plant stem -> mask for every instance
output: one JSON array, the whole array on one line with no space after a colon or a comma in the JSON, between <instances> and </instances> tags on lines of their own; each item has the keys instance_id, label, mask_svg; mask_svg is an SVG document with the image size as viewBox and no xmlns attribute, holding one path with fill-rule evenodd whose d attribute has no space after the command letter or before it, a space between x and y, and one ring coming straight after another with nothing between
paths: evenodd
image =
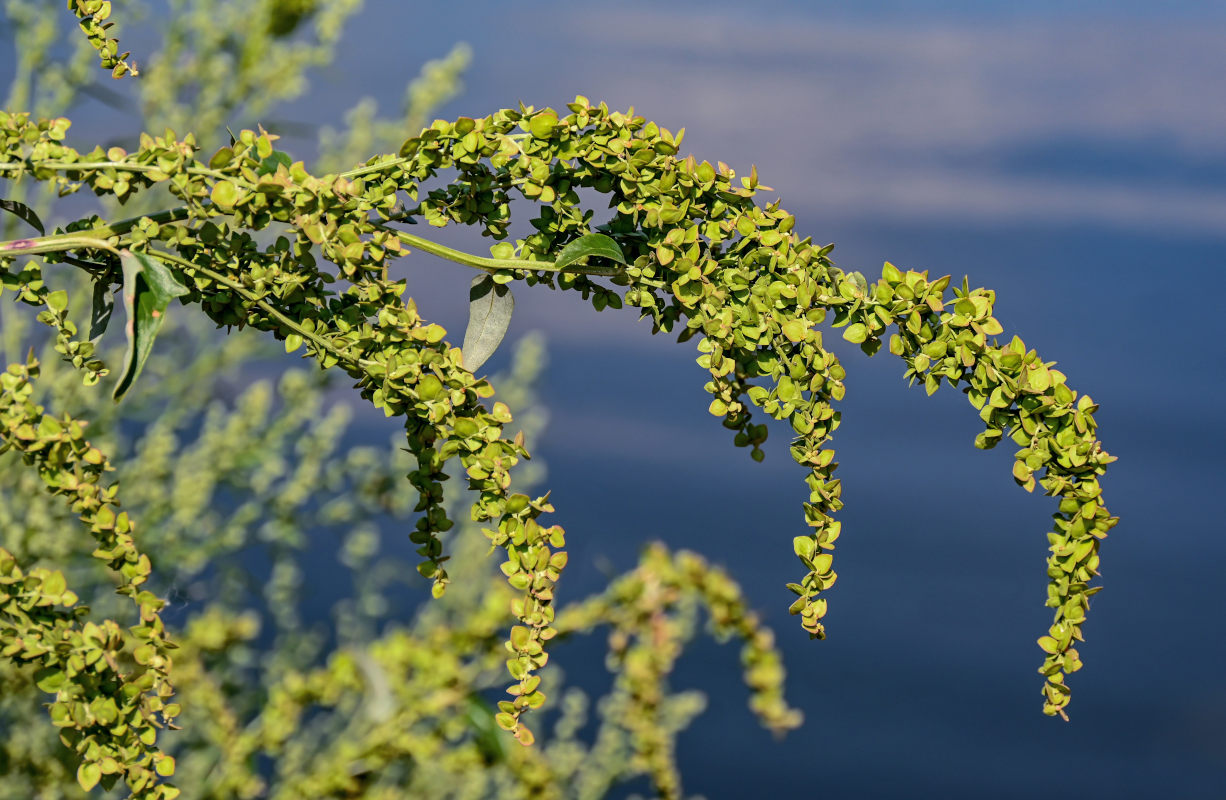
<instances>
[{"instance_id":1,"label":"plant stem","mask_svg":"<svg viewBox=\"0 0 1226 800\"><path fill-rule=\"evenodd\" d=\"M144 172L161 171L160 167L150 164L140 164L123 161L102 161L96 162L45 160L38 160L36 166L58 171L87 170L112 168L132 172ZM400 157L339 173L337 177L350 179L408 162L407 158ZM233 178L222 172L204 167L188 167L184 170L187 174L208 176L221 180L227 180ZM0 161L0 171L29 170L32 164L26 161Z\"/></svg>"},{"instance_id":2,"label":"plant stem","mask_svg":"<svg viewBox=\"0 0 1226 800\"><path fill-rule=\"evenodd\" d=\"M403 157L399 157L388 160L367 165L339 173L337 177L346 179L350 179L381 170L385 168L396 166L408 162L410 159Z\"/></svg>"},{"instance_id":3,"label":"plant stem","mask_svg":"<svg viewBox=\"0 0 1226 800\"><path fill-rule=\"evenodd\" d=\"M160 167L152 164L140 164L122 161L83 162L48 160L39 160L35 163L37 167L60 171L91 170L113 168L123 171L138 173L159 171L164 172ZM183 170L188 174L209 176L221 180L226 180L231 177L219 171L203 167L188 167ZM0 162L0 171L26 170L31 168L31 163L23 161Z\"/></svg>"},{"instance_id":4,"label":"plant stem","mask_svg":"<svg viewBox=\"0 0 1226 800\"><path fill-rule=\"evenodd\" d=\"M113 252L118 252L116 248L107 241L110 237L124 235L137 225L141 219L147 218L159 224L181 220L188 218L188 210L184 208L177 208L120 221L107 226L58 234L0 242L0 255L32 255L78 249L101 249Z\"/></svg>"},{"instance_id":5,"label":"plant stem","mask_svg":"<svg viewBox=\"0 0 1226 800\"><path fill-rule=\"evenodd\" d=\"M180 221L190 217L190 209L180 207L124 220L102 227L59 234L6 241L0 241L0 255L32 255L76 249L101 249L118 252L106 239L125 234L146 218L158 224ZM521 259L502 259L478 256L453 249L407 232L380 226L384 230L394 234L403 242L424 252L467 266L489 272L501 270L552 272L567 272L598 276L612 276L621 273L617 267L595 267L571 265L559 269L553 262Z\"/></svg>"},{"instance_id":6,"label":"plant stem","mask_svg":"<svg viewBox=\"0 0 1226 800\"><path fill-rule=\"evenodd\" d=\"M85 248L102 249L118 254L119 250L108 242L106 236L77 236L69 234L61 234L56 236L17 240L0 243L0 254L9 255L31 255Z\"/></svg>"},{"instance_id":7,"label":"plant stem","mask_svg":"<svg viewBox=\"0 0 1226 800\"><path fill-rule=\"evenodd\" d=\"M521 270L551 272L570 272L588 275L610 276L618 274L620 270L616 268L577 266L572 264L562 268L555 267L554 262L519 259L501 259L477 256L459 251L403 231L386 229L394 233L404 242L424 252L467 266L490 272L501 270Z\"/></svg>"},{"instance_id":8,"label":"plant stem","mask_svg":"<svg viewBox=\"0 0 1226 800\"><path fill-rule=\"evenodd\" d=\"M325 340L301 327L297 322L260 297L254 295L240 284L208 268L170 253L151 249L147 251L149 255L179 266L186 270L197 272L232 290L256 305L286 327L335 357L340 361L353 363L352 359Z\"/></svg>"}]
</instances>

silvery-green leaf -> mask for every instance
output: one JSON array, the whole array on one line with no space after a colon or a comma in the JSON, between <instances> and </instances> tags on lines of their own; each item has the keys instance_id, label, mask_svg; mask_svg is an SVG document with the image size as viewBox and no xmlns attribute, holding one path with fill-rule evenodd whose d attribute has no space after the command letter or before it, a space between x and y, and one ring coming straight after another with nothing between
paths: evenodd
<instances>
[{"instance_id":1,"label":"silvery-green leaf","mask_svg":"<svg viewBox=\"0 0 1226 800\"><path fill-rule=\"evenodd\" d=\"M465 368L475 373L495 351L505 335L514 309L514 299L507 285L496 283L490 274L475 277L470 288L469 318L462 348L463 363Z\"/></svg>"}]
</instances>

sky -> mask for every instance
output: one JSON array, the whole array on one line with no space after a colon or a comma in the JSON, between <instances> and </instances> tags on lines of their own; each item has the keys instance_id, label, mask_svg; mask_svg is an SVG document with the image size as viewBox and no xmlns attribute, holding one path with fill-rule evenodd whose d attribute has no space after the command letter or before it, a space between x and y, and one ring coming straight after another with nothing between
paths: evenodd
<instances>
[{"instance_id":1,"label":"sky","mask_svg":"<svg viewBox=\"0 0 1226 800\"><path fill-rule=\"evenodd\" d=\"M558 521L566 526L572 559L560 591L579 597L603 585L608 568L628 568L647 540L696 550L727 566L776 633L789 673L789 698L806 713L806 726L778 742L756 727L746 708L734 648L703 644L682 661L674 684L707 691L711 707L679 744L686 792L717 798L812 792L835 798L1220 797L1226 782L1226 652L1219 591L1226 548L1218 501L1226 434L1221 413L1226 364L1221 328L1226 240L1226 4L1205 2L938 2L407 3L370 1L341 43L342 68L317 74L306 96L277 111L282 119L332 123L362 94L393 110L417 67L463 40L475 48L464 93L440 110L440 116L483 115L518 102L560 108L579 93L687 132L683 149L747 174L750 164L796 216L801 234L836 243L835 263L876 276L884 261L997 289L997 317L1098 402L1102 445L1119 458L1104 480L1107 504L1121 519L1102 549L1103 592L1094 598L1067 724L1041 715L1038 638L1050 622L1043 604L1050 502L1013 486L1008 446L985 454L972 448L978 417L957 392L907 389L898 360L841 349L849 389L835 441L846 503L825 641L812 643L786 611L791 595L782 585L801 576L789 540L803 529L804 472L786 458L787 430L773 428L764 464L752 463L708 413L694 346L657 338L630 311L596 313L573 297L520 289L509 337L540 329L548 336L551 364L543 385L552 424L535 451L548 466ZM422 311L461 338L470 274L422 255L401 268ZM602 673L600 653L577 646L557 653L571 680ZM444 230L443 239L479 251L489 242ZM382 415L362 419L369 431L384 431ZM506 363L506 349L489 362L491 373Z\"/></svg>"}]
</instances>

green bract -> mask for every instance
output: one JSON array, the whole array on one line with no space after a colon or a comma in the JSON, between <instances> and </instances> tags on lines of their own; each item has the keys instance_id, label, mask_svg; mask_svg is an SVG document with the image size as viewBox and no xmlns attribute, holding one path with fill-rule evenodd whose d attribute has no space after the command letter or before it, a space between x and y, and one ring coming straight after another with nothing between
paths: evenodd
<instances>
[{"instance_id":1,"label":"green bract","mask_svg":"<svg viewBox=\"0 0 1226 800\"><path fill-rule=\"evenodd\" d=\"M98 52L101 67L112 70L113 78L120 78L127 74L134 75L140 74L134 63L130 63L126 60L131 53L118 53L118 39L105 37L112 24L107 22L112 10L110 0L67 0L67 8L77 16L81 28L91 45Z\"/></svg>"}]
</instances>

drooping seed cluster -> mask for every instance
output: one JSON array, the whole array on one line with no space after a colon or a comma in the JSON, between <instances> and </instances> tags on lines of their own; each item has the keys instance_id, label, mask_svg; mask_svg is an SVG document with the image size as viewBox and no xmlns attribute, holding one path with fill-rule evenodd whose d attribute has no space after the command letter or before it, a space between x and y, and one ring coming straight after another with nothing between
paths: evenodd
<instances>
[{"instance_id":1,"label":"drooping seed cluster","mask_svg":"<svg viewBox=\"0 0 1226 800\"><path fill-rule=\"evenodd\" d=\"M116 574L119 594L129 597L139 611L139 623L125 632L115 621L89 622L61 572L38 567L24 571L10 554L0 548L0 653L20 663L35 665L37 686L54 697L49 709L52 723L61 730L61 739L78 754L78 782L87 790L100 783L107 789L121 779L139 800L170 800L180 794L177 788L157 781L174 774L175 762L156 747L157 731L172 722L180 708L170 700L171 647L160 614L164 601L142 587L151 572L150 559L136 548L134 524L126 512L118 511L117 485L102 482L109 465L104 454L84 437L84 421L48 414L30 398L39 365L33 358L29 363L12 365L0 376L0 453L13 450L36 469L50 493L62 496L92 534L97 546L93 553Z\"/></svg>"},{"instance_id":2,"label":"drooping seed cluster","mask_svg":"<svg viewBox=\"0 0 1226 800\"><path fill-rule=\"evenodd\" d=\"M363 396L390 416L404 416L409 449L418 457L418 468L408 478L419 494L417 530L411 534L425 560L420 571L434 581L435 593L442 594L448 580L440 535L451 527L443 506L444 463L457 456L477 496L473 519L497 521L490 539L508 554L504 570L510 583L525 594L513 608L519 622L508 642L508 668L521 688L512 703L512 719L544 701L543 694L522 689L533 671L547 662L542 643L552 636L553 585L566 560L561 526L542 526L536 519L552 509L547 500L511 492L509 470L525 453L520 443L500 438L501 427L512 419L504 403L483 407L493 388L463 368L459 350L446 344L442 327L423 321L412 302L402 299L406 284L385 279L385 258L401 249L397 235L365 219L367 214L391 207L396 198L342 178L316 179L272 149L270 136L244 131L233 147L223 148L205 167L192 160L193 138L145 137L142 152L95 151L84 156L60 143L67 125L60 122L31 123L22 115L6 115L6 156L16 156L38 176L61 180L65 192L88 184L96 193L121 195L164 182L187 206L130 222L121 233L100 225L59 237L112 240L109 247L142 250L182 271L205 313L221 325L251 326L274 332L292 350L302 346L325 367L338 366L354 377ZM251 233L277 223L290 228L270 245L261 248ZM316 266L314 244L336 265L339 276ZM531 732L517 723L511 727L522 740L530 741ZM339 278L349 284L342 292L329 288Z\"/></svg>"},{"instance_id":3,"label":"drooping seed cluster","mask_svg":"<svg viewBox=\"0 0 1226 800\"><path fill-rule=\"evenodd\" d=\"M78 18L80 27L89 42L98 52L101 67L112 71L112 76L117 79L129 74L134 75L139 74L134 64L128 63L129 52L119 53L119 43L117 39L106 37L114 23L108 22L112 9L110 0L68 0L67 7Z\"/></svg>"},{"instance_id":4,"label":"drooping seed cluster","mask_svg":"<svg viewBox=\"0 0 1226 800\"><path fill-rule=\"evenodd\" d=\"M0 114L1 174L53 181L66 193L84 187L121 198L154 184L164 184L183 206L125 222L89 221L21 248L31 253L73 249L107 261L109 250L139 250L181 272L192 302L219 324L257 327L354 378L363 396L390 416L404 417L409 448L418 461L409 481L420 497L415 541L438 594L449 580L440 535L452 527L443 507L444 465L456 457L477 495L472 517L490 521L489 538L505 552L504 574L521 595L512 606L518 621L507 640L508 668L516 681L499 721L525 742L533 740L520 715L544 702L533 673L546 662L545 644L553 635L554 586L566 561L563 530L537 521L552 505L511 491L509 469L526 454L521 443L501 437L511 412L501 404L485 407L493 388L466 370L442 328L422 320L403 283L387 278L388 263L421 239L395 227L398 222L475 225L497 240L509 237L513 199L534 202L530 235L492 247L495 279L580 291L598 309L621 306L623 297L579 270L551 271L554 253L595 227L617 241L630 264L611 278L659 331L697 338L712 413L760 460L768 428L752 419L752 408L789 423L796 435L790 455L809 470L804 518L811 531L792 542L807 574L788 587L798 596L791 607L811 636L824 637L825 590L835 582L831 552L840 532L841 489L828 440L838 425L845 373L816 327L827 321L871 355L888 335L891 349L931 394L943 382L963 386L986 423L977 445L988 448L1007 435L1020 445L1013 476L1029 490L1037 483L1061 500L1049 560L1049 600L1057 619L1044 639L1045 712L1060 715L1069 699L1063 676L1081 666L1076 650L1098 562L1098 542L1115 522L1103 506L1097 477L1111 460L1097 443L1092 401L1068 389L1064 377L1016 339L1000 345L991 292L964 286L947 299L948 279L886 266L878 282L836 269L824 248L795 232L796 220L776 203L758 206L756 173L738 180L728 166L677 158L682 136L578 97L567 116L521 107L483 118L434 123L393 156L379 156L344 174L315 177L274 146L274 136L245 130L206 161L197 161L192 137L146 136L133 154L117 148L80 153L62 144L66 120L32 121L20 114ZM607 195L609 210L600 218L580 202L582 189ZM11 246L0 259L20 255Z\"/></svg>"},{"instance_id":5,"label":"drooping seed cluster","mask_svg":"<svg viewBox=\"0 0 1226 800\"><path fill-rule=\"evenodd\" d=\"M693 617L700 606L707 612L715 635L722 640L734 636L743 641L741 658L745 680L751 691L750 706L764 725L778 734L800 726L802 713L789 707L783 697L784 670L774 646L774 635L746 605L739 586L725 572L689 550L672 553L659 543L646 549L637 568L614 582L603 594L567 608L558 625L562 635L609 626L610 666L616 672L614 696L608 705L622 712L616 721L628 731L637 759L651 776L657 793L663 798L681 797L681 784L673 749L675 734L669 724L667 679L694 628Z\"/></svg>"},{"instance_id":6,"label":"drooping seed cluster","mask_svg":"<svg viewBox=\"0 0 1226 800\"><path fill-rule=\"evenodd\" d=\"M789 587L799 596L791 608L812 636L822 637L826 603L818 595L835 581L830 552L842 526L832 516L842 505L832 452L826 445L840 418L832 404L844 397L844 371L815 328L827 320L871 356L889 333L890 351L907 362L906 376L933 393L943 382L962 386L987 426L975 445L987 449L1008 434L1021 448L1015 456L1014 478L1029 491L1038 483L1061 502L1050 544L1048 605L1056 609L1053 625L1044 639L1045 713L1062 715L1069 698L1064 676L1082 666L1076 651L1098 562L1098 542L1116 522L1102 503L1098 477L1113 459L1098 444L1091 400L1067 387L1065 377L1016 338L1002 345L994 337L1004 331L992 314L995 293L965 285L946 298L950 280L886 265L878 282L834 268L824 248L794 232L795 219L776 204L756 205L757 173L737 181L729 167L675 158L680 138L638 117L616 113L578 97L565 119L550 111L504 111L483 120L438 123L405 145L400 154L422 164L412 176L424 181L443 168L456 168L461 178L422 200L421 216L432 224L477 224L498 238L508 233L511 189L542 204L529 237L494 247L494 255L546 260L565 242L588 231L595 212L582 208L576 189L589 188L608 195L611 214L599 229L616 238L633 263L615 282L627 285L625 303L641 307L659 332L681 328L679 339L701 335L699 364L710 372L711 410L758 459L767 428L751 422L750 405L790 424L797 437L790 449L794 460L810 469L805 517L812 534L794 539L794 549L809 573ZM618 301L584 275L529 273L527 280L583 291L598 309Z\"/></svg>"}]
</instances>

